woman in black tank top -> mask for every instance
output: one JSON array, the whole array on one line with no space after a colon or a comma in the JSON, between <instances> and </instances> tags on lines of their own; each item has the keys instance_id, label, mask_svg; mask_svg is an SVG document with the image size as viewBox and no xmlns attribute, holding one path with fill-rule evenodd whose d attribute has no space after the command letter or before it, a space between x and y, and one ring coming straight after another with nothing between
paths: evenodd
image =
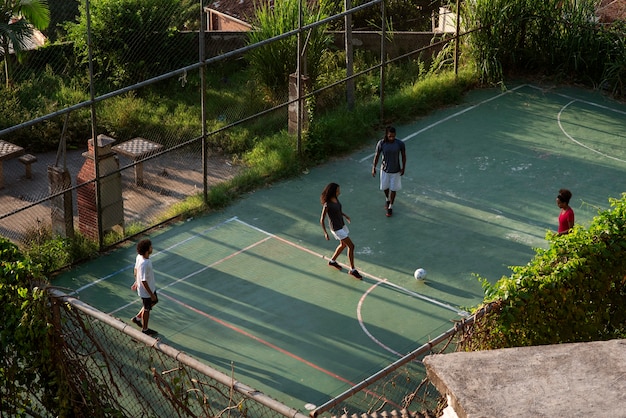
<instances>
[{"instance_id":1,"label":"woman in black tank top","mask_svg":"<svg viewBox=\"0 0 626 418\"><path fill-rule=\"evenodd\" d=\"M351 218L342 211L342 206L338 199L340 192L340 186L335 183L329 183L322 192L320 200L323 207L320 219L320 223L324 233L325 239L329 241L329 235L326 228L325 221L326 216L328 216L331 231L334 237L340 241L327 265L341 270L342 268L336 260L346 247L350 267L349 274L358 279L362 278L361 274L355 269L354 262L354 244L349 237L349 231L344 222L344 217L349 224Z\"/></svg>"}]
</instances>

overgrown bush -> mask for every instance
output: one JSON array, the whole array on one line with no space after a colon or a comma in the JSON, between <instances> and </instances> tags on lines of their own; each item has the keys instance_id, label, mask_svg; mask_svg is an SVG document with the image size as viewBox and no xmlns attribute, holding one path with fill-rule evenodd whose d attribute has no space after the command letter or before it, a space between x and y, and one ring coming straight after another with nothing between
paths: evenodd
<instances>
[{"instance_id":1,"label":"overgrown bush","mask_svg":"<svg viewBox=\"0 0 626 418\"><path fill-rule=\"evenodd\" d=\"M179 17L183 13L181 2L176 0L91 0L90 7L92 56L96 78L118 88L162 74L176 67L175 61L179 47L172 43ZM84 64L88 61L89 51L87 44L87 17L85 3L79 5L80 14L78 22L66 22L67 37L73 43L76 54Z\"/></svg>"},{"instance_id":2,"label":"overgrown bush","mask_svg":"<svg viewBox=\"0 0 626 418\"><path fill-rule=\"evenodd\" d=\"M39 267L21 253L16 246L0 236L0 306L2 306L2 316L0 327L0 408L3 416L47 416L46 411L59 411L59 404L66 401L59 383L51 330L52 325L52 311L48 303L47 294L43 287L45 283Z\"/></svg>"},{"instance_id":3,"label":"overgrown bush","mask_svg":"<svg viewBox=\"0 0 626 418\"><path fill-rule=\"evenodd\" d=\"M58 270L80 260L85 260L99 253L97 243L77 232L73 238L66 238L53 234L49 227L37 227L30 230L25 236L24 243L25 253L33 263L38 265L44 275Z\"/></svg>"},{"instance_id":4,"label":"overgrown bush","mask_svg":"<svg viewBox=\"0 0 626 418\"><path fill-rule=\"evenodd\" d=\"M560 236L548 231L546 238L551 243L548 249L537 249L534 257L527 265L512 267L513 274L509 277L504 277L492 286L486 279L481 279L485 290L485 304L493 302L496 308L476 323L472 338L460 344L463 349L469 350L603 340L626 337L626 233L626 192L618 199L610 199L610 209L599 212L587 230L577 225L570 234Z\"/></svg>"}]
</instances>

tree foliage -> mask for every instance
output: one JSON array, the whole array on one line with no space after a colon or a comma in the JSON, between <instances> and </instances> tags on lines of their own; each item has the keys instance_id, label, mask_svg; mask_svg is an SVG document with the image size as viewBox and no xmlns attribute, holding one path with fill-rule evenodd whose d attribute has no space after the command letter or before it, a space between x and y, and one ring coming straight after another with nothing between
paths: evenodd
<instances>
[{"instance_id":1,"label":"tree foliage","mask_svg":"<svg viewBox=\"0 0 626 418\"><path fill-rule=\"evenodd\" d=\"M397 31L423 31L428 32L432 30L431 15L439 9L443 2L440 0L385 0L385 13L389 20L390 26ZM353 20L354 30L379 30L381 26L380 15L380 7L373 7L355 13ZM352 0L352 7L365 3L370 0Z\"/></svg>"},{"instance_id":2,"label":"tree foliage","mask_svg":"<svg viewBox=\"0 0 626 418\"><path fill-rule=\"evenodd\" d=\"M578 224L570 234L560 236L548 231L546 238L551 243L547 250L537 249L535 257L525 266L512 267L513 274L509 277L504 277L492 286L484 279L485 303L493 302L496 308L477 322L475 336L461 345L465 349L485 349L614 339L626 337L626 222L626 193L619 199L610 199L611 208L598 213L586 231Z\"/></svg>"},{"instance_id":3,"label":"tree foliage","mask_svg":"<svg viewBox=\"0 0 626 418\"><path fill-rule=\"evenodd\" d=\"M171 41L176 29L176 21L181 13L181 2L177 0L91 0L90 8L92 54L96 78L105 79L118 87L165 73L170 69L175 61L175 48ZM88 62L89 52L87 42L87 16L84 2L80 6L80 15L77 23L70 23L66 25L68 39L74 43L76 53L84 64Z\"/></svg>"},{"instance_id":4,"label":"tree foliage","mask_svg":"<svg viewBox=\"0 0 626 418\"><path fill-rule=\"evenodd\" d=\"M50 14L46 0L6 0L0 3L0 53L4 59L6 88L10 86L11 70L11 47L17 56L27 47L29 38L32 36L34 28L39 29L45 29L48 25L50 21Z\"/></svg>"},{"instance_id":5,"label":"tree foliage","mask_svg":"<svg viewBox=\"0 0 626 418\"><path fill-rule=\"evenodd\" d=\"M56 366L51 326L52 316L46 292L41 286L44 282L38 267L22 255L16 246L3 238L0 238L0 304L2 308L2 317L0 321L0 379L3 383L0 387L0 410L8 416L35 415L43 410L60 411L59 405L64 402L57 379L59 375Z\"/></svg>"}]
</instances>

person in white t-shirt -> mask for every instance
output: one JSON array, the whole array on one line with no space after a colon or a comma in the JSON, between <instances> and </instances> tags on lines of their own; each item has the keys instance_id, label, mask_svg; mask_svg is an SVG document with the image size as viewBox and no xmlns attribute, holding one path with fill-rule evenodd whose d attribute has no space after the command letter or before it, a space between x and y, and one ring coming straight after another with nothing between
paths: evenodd
<instances>
[{"instance_id":1,"label":"person in white t-shirt","mask_svg":"<svg viewBox=\"0 0 626 418\"><path fill-rule=\"evenodd\" d=\"M148 327L152 307L158 302L154 272L152 262L149 258L153 251L152 242L148 239L143 239L137 245L137 251L138 255L135 266L135 283L133 286L137 291L138 295L142 300L142 307L136 316L132 318L132 322L141 326L143 333L152 336L158 333Z\"/></svg>"}]
</instances>

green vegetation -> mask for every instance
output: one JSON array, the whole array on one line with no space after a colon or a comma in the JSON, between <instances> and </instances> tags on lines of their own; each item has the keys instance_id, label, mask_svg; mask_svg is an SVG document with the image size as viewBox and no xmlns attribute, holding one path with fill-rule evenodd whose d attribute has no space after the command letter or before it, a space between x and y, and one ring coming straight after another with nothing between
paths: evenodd
<instances>
[{"instance_id":1,"label":"green vegetation","mask_svg":"<svg viewBox=\"0 0 626 418\"><path fill-rule=\"evenodd\" d=\"M536 250L536 256L525 266L512 267L513 275L504 277L493 286L481 277L485 293L484 308L488 303L493 309L476 323L471 337L461 342L460 350L473 350L622 338L626 336L625 315L622 309L626 300L626 256L626 195L620 200L611 200L612 210L599 213L587 231L577 227L570 235L558 236L548 233L549 250ZM610 91L614 96L623 97L626 92L626 25L623 21L601 26L595 22L596 0L565 1L555 0L533 0L522 2L512 2L501 0L477 0L464 3L464 24L467 29L480 28L466 37L464 44L464 59L476 66L481 82L499 84L508 76L544 77L563 82L576 82Z\"/></svg>"},{"instance_id":2,"label":"green vegetation","mask_svg":"<svg viewBox=\"0 0 626 418\"><path fill-rule=\"evenodd\" d=\"M26 49L28 39L34 32L33 28L40 29L45 29L48 25L50 21L50 13L46 0L7 0L0 3L0 54L3 58L5 73L5 87L9 89L12 71L11 70L13 57L10 53L10 47L14 50L19 57L20 53Z\"/></svg>"},{"instance_id":3,"label":"green vegetation","mask_svg":"<svg viewBox=\"0 0 626 418\"><path fill-rule=\"evenodd\" d=\"M497 0L465 2L464 23L468 29L483 27L464 38L464 65L456 77L450 68L451 51L446 47L429 68L418 58L388 65L384 107L385 123L411 121L437 108L460 102L465 92L482 82L499 83L508 75L531 74L601 86L622 97L625 93L626 69L625 25L619 23L603 27L590 22L590 2L531 1L520 3ZM296 154L295 138L284 131L287 109L281 109L222 132L221 128L275 104L289 73L296 69L284 66L295 56L295 36L277 48L260 48L244 60L220 62L207 73L207 100L208 130L218 132L207 139L211 149L234 155L247 168L233 179L212 187L206 199L200 195L191 197L162 213L159 221L198 215L230 205L243 194L284 178L296 176L308 167L325 161L328 155L353 151L380 130L380 93L376 70L356 78L357 106L350 112L343 107L345 88L340 84L309 98L309 127L303 138L303 153ZM477 323L473 338L464 342L464 350L623 337L624 314L619 311L624 302L624 226L626 198L612 202L613 210L600 214L587 232L579 228L565 237L549 236L551 249L539 252L527 266L513 268L514 274L492 286L485 281L486 303L494 301L496 309ZM21 390L39 379L55 372L43 367L37 376L19 368L30 355L35 366L47 351L47 316L39 302L42 293L27 281L96 254L95 244L80 236L70 240L53 237L49 231L32 231L24 259L13 245L0 240L3 249L0 300L11 307L8 326L0 330L3 350L16 350L17 357L4 356L2 374L16 384L6 388L1 399L18 400L8 407L18 415L29 405ZM97 0L94 11L95 47L99 49L97 84L103 91L185 64L188 56L166 53L174 47L172 32L187 25L188 13L165 23L144 7L177 8L170 0L132 1ZM201 130L198 74L188 74L184 88L174 79L97 104L98 130L128 138L136 129L150 133L153 140L196 137ZM12 126L88 99L86 76L72 59L65 59L68 46L57 46L33 52L30 63L51 62L43 71L25 71L10 90L0 88L0 127ZM343 78L344 52L328 50L324 34L312 33L307 65L315 90ZM147 62L146 52L154 38L139 37L135 45L132 30L116 32L116 39L110 39L110 29L129 16L117 6L124 4L141 16L136 24L156 24L163 61ZM62 118L16 132L11 141L37 151L56 149ZM72 112L66 137L70 146L77 146L92 134L88 109ZM268 11L259 17L258 24L265 27L259 40L293 27L293 1L288 0L281 20L272 20ZM378 58L356 53L355 71L371 68ZM78 46L83 16L77 24L65 26ZM127 235L140 232L150 225L133 224L127 228ZM323 5L306 18L316 20L327 13ZM106 245L117 243L125 237L113 234L105 238ZM25 348L14 348L18 336L26 331ZM84 48L76 59L84 59Z\"/></svg>"},{"instance_id":4,"label":"green vegetation","mask_svg":"<svg viewBox=\"0 0 626 418\"><path fill-rule=\"evenodd\" d=\"M298 53L296 36L291 36L254 49L247 54L251 73L269 93L273 97L280 99L284 98L287 91L289 75L295 72ZM249 44L255 44L298 28L299 20L299 0L284 0L279 2L269 3L264 3L257 9L253 26L255 30L249 32L248 40ZM317 78L325 55L331 42L331 38L325 31L327 27L323 25L312 29L302 40L302 47L306 52L304 65L306 69L305 75L309 76L314 83ZM332 0L323 0L314 6L307 2L303 3L303 26L319 21L327 17L336 3Z\"/></svg>"},{"instance_id":5,"label":"green vegetation","mask_svg":"<svg viewBox=\"0 0 626 418\"><path fill-rule=\"evenodd\" d=\"M28 232L24 241L28 244L24 246L23 252L26 256L41 268L41 271L46 275L61 268L79 260L84 260L92 257L98 254L98 247L96 243L77 232L74 238L64 238L53 234L49 227L37 227Z\"/></svg>"},{"instance_id":6,"label":"green vegetation","mask_svg":"<svg viewBox=\"0 0 626 418\"><path fill-rule=\"evenodd\" d=\"M0 326L0 398L0 409L4 416L37 416L46 412L40 408L51 405L63 398L57 379L58 373L55 358L58 352L53 346L52 315L45 289L45 279L41 274L40 266L23 256L15 245L0 237L0 303L2 307L2 326Z\"/></svg>"},{"instance_id":7,"label":"green vegetation","mask_svg":"<svg viewBox=\"0 0 626 418\"><path fill-rule=\"evenodd\" d=\"M176 51L179 46L173 44L173 35L176 29L172 16L178 16L182 13L180 0L91 0L90 5L92 54L96 79L107 79L110 86L120 87L147 79L179 67L176 58ZM69 22L66 26L68 40L73 43L77 59L84 64L88 62L87 34L87 16L84 2L79 6L80 16L78 23Z\"/></svg>"},{"instance_id":8,"label":"green vegetation","mask_svg":"<svg viewBox=\"0 0 626 418\"><path fill-rule=\"evenodd\" d=\"M605 340L626 337L626 256L626 193L619 199L610 199L611 208L598 213L587 230L577 225L570 234L560 236L548 231L546 238L551 242L547 250L537 249L535 257L525 266L512 267L513 273L510 277L504 277L492 286L482 278L486 296L485 303L494 302L494 309L476 323L472 338L463 343L462 348L466 350L491 349L508 347Z\"/></svg>"},{"instance_id":9,"label":"green vegetation","mask_svg":"<svg viewBox=\"0 0 626 418\"><path fill-rule=\"evenodd\" d=\"M478 0L463 3L463 22L466 30L479 28L466 37L465 48L466 58L476 64L483 82L498 83L507 75L530 75L534 77L543 76L566 82L577 82L605 89L620 97L626 95L626 23L620 20L606 26L596 23L595 11L598 2L594 0L563 1L559 0L533 0L518 2L503 0Z\"/></svg>"}]
</instances>

